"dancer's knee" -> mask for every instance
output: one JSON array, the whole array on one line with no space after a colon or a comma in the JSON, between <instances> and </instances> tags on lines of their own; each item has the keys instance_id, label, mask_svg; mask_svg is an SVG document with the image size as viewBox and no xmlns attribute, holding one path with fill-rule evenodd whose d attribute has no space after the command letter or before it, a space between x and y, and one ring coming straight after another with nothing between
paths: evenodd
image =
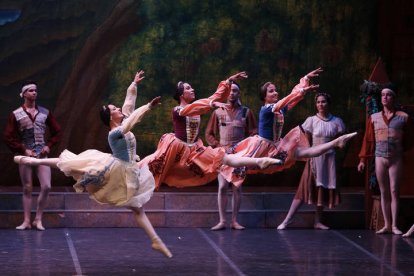
<instances>
[{"instance_id":1,"label":"dancer's knee","mask_svg":"<svg viewBox=\"0 0 414 276\"><path fill-rule=\"evenodd\" d=\"M26 196L30 196L32 194L33 188L33 187L32 183L23 183L23 194Z\"/></svg>"}]
</instances>

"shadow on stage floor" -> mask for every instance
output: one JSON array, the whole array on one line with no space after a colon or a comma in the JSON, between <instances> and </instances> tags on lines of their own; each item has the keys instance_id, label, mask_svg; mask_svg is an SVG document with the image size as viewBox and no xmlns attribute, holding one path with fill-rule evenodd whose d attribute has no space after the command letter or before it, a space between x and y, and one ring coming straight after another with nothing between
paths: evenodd
<instances>
[{"instance_id":1,"label":"shadow on stage floor","mask_svg":"<svg viewBox=\"0 0 414 276\"><path fill-rule=\"evenodd\" d=\"M0 271L2 275L408 275L414 273L414 238L405 238L393 235L377 235L371 230L332 230L326 231L295 229L280 231L273 229L247 229L243 231L228 230L213 232L206 228L158 228L157 231L175 256L169 260L151 249L149 241L140 228L51 228L43 232L32 230L20 231L8 229L0 229L0 256L1 266Z\"/></svg>"}]
</instances>

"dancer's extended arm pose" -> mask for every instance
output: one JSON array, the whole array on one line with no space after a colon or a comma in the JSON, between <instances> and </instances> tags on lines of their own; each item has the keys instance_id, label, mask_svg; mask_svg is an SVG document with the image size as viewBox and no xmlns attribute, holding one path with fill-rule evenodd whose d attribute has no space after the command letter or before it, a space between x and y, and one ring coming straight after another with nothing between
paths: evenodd
<instances>
[{"instance_id":1,"label":"dancer's extended arm pose","mask_svg":"<svg viewBox=\"0 0 414 276\"><path fill-rule=\"evenodd\" d=\"M335 152L333 149L324 154L313 158L307 161L305 167L299 186L288 213L285 219L277 228L279 230L285 229L291 222L294 215L303 202L316 205L316 209L314 223L314 229L329 229L326 225L322 224L320 220L321 214L323 210L324 203L328 202L329 208L331 208L339 202L339 196L336 185L336 175ZM333 116L330 112L329 107L331 102L330 95L325 93L318 93L315 97L315 103L317 110L317 115L308 117L302 126L305 132L311 137L312 145L315 146L332 140L345 132L345 126L343 122L340 118Z\"/></svg>"},{"instance_id":2,"label":"dancer's extended arm pose","mask_svg":"<svg viewBox=\"0 0 414 276\"><path fill-rule=\"evenodd\" d=\"M36 101L38 93L36 82L29 81L22 87L20 95L24 100L24 104L10 114L4 133L4 139L7 145L16 153L38 158L45 158L49 155L50 148L60 140L61 128L50 111L43 107L37 105ZM45 230L42 223L42 218L44 209L47 203L48 195L51 188L51 172L49 167L45 166L39 166L35 168L22 164L18 167L23 190L23 200L24 220L22 224L15 228L19 230L31 229L30 216L32 204L33 177L32 175L34 170L39 180L40 186L40 192L38 197L36 215L32 224L38 230ZM46 139L46 131L48 128L51 135Z\"/></svg>"},{"instance_id":3,"label":"dancer's extended arm pose","mask_svg":"<svg viewBox=\"0 0 414 276\"><path fill-rule=\"evenodd\" d=\"M152 242L152 248L161 252L168 257L172 257L171 253L156 233L145 213L143 206L151 198L155 186L153 177L147 167L138 168L136 161L136 141L131 129L134 125L140 122L145 113L160 103L160 97L156 97L148 104L134 110L137 93L137 85L144 77L144 71L138 71L135 76L134 80L127 90L127 95L122 110L111 104L103 107L100 113L102 121L111 128L108 137L109 144L113 153L112 155L95 150L88 150L77 155L65 150L58 158L44 159L37 159L21 156L15 157L15 162L32 166L43 165L59 168L65 175L73 177L77 182L74 186L77 192L88 191L91 197L99 203L124 206L132 210L139 226L143 228Z\"/></svg>"},{"instance_id":4,"label":"dancer's extended arm pose","mask_svg":"<svg viewBox=\"0 0 414 276\"><path fill-rule=\"evenodd\" d=\"M231 91L227 100L227 108L219 108L214 111L211 116L207 126L205 135L208 144L213 147L223 147L227 149L247 137L257 134L257 125L253 114L248 107L241 105L240 98L240 85L234 82L231 86ZM220 230L225 228L227 201L227 190L230 183L228 182L219 173L218 178L218 205L220 220L218 224L210 229L212 230ZM237 218L241 202L241 188L231 184L232 188L232 216L231 225L232 229L241 230L245 228L237 222Z\"/></svg>"},{"instance_id":5,"label":"dancer's extended arm pose","mask_svg":"<svg viewBox=\"0 0 414 276\"><path fill-rule=\"evenodd\" d=\"M391 86L387 86L381 90L381 102L383 106L382 111L372 114L369 118L360 154L360 162L358 166L358 171L362 172L365 168L366 158L375 156L375 170L381 194L381 206L384 219L384 227L375 233L377 234L392 233L398 235L402 234L398 227L397 221L399 202L399 189L402 173L402 159L403 151L412 147L413 127L413 123L405 112L397 111L395 107L395 101L396 93L395 88Z\"/></svg>"},{"instance_id":6,"label":"dancer's extended arm pose","mask_svg":"<svg viewBox=\"0 0 414 276\"><path fill-rule=\"evenodd\" d=\"M249 158L226 155L223 148L217 148L205 147L199 137L200 115L204 114L217 106L223 106L222 102L226 101L229 94L231 85L234 80L247 78L246 72L240 72L221 82L216 92L208 98L198 100L194 102L195 96L194 90L189 83L183 82L178 83L176 92L174 97L180 105L173 108L172 112L172 116L174 128L174 133L165 134L161 139L155 153L147 157L138 164L143 165L148 165L154 176L157 188L163 183L165 183L170 186L181 187L196 186L205 184L215 179L219 168L224 164L234 167L243 166L258 166L262 168L267 167L270 165L280 163L280 160L269 158Z\"/></svg>"},{"instance_id":7,"label":"dancer's extended arm pose","mask_svg":"<svg viewBox=\"0 0 414 276\"><path fill-rule=\"evenodd\" d=\"M323 71L319 68L310 72L300 80L289 95L278 101L278 93L274 84L268 82L263 85L260 92L260 97L265 103L260 112L259 117L259 134L245 139L232 148L234 155L246 157L257 157L272 156L282 160L284 163L280 166L273 166L265 169L251 168L232 168L224 166L221 173L227 181L231 182L238 187L243 183L247 174L263 173L268 174L274 173L290 167L295 163L296 159L303 159L320 155L336 146L343 146L347 140L353 137L355 133L342 136L332 141L319 145L313 147L309 147L308 140L300 127L296 127L289 132L283 139L280 139L284 121L284 117L282 111L283 108L291 108L301 100L307 92L318 88L320 86L310 84L309 79L316 77Z\"/></svg>"}]
</instances>

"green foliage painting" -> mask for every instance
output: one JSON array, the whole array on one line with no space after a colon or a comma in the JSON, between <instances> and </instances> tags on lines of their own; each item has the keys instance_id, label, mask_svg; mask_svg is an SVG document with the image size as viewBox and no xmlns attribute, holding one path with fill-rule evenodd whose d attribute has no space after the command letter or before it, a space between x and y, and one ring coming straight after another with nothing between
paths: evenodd
<instances>
[{"instance_id":1,"label":"green foliage painting","mask_svg":"<svg viewBox=\"0 0 414 276\"><path fill-rule=\"evenodd\" d=\"M330 0L324 1L297 1L293 0L255 1L248 0L230 1L148 1L144 1L137 11L144 22L143 27L131 37L114 55L111 62L111 92L110 99L121 104L126 89L137 69L145 70L146 78L139 87L139 104L148 102L153 96L160 95L164 98L161 110L151 113L136 133L140 142L152 152L161 134L171 131L170 109L176 104L172 98L176 83L181 80L189 82L195 88L197 97L207 97L213 92L219 81L238 71L244 70L248 72L249 79L241 83L243 103L249 106L257 113L261 104L257 94L259 86L267 81L275 82L282 97L286 95L305 73L321 65L326 71L320 79L321 89L333 94L335 114L345 119L348 128L356 128L362 123L359 117L353 113L360 114L361 108L358 104L359 85L367 75L376 58L372 33L375 28L375 10L372 3L357 0L343 1ZM311 95L289 115L285 131L315 112Z\"/></svg>"}]
</instances>

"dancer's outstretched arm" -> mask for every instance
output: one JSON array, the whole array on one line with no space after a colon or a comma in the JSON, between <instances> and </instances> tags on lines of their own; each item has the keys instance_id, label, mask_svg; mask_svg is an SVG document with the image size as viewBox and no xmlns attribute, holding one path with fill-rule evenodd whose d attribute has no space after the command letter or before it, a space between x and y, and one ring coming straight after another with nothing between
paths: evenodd
<instances>
[{"instance_id":1,"label":"dancer's outstretched arm","mask_svg":"<svg viewBox=\"0 0 414 276\"><path fill-rule=\"evenodd\" d=\"M161 97L159 96L153 99L147 104L138 108L127 118L123 120L121 127L124 134L128 132L133 128L135 124L139 123L147 112L153 108L161 104Z\"/></svg>"},{"instance_id":2,"label":"dancer's outstretched arm","mask_svg":"<svg viewBox=\"0 0 414 276\"><path fill-rule=\"evenodd\" d=\"M321 72L323 72L322 68L318 68L305 75L305 77L301 78L299 83L293 88L291 93L287 96L278 101L274 106L272 110L274 112L278 112L282 109L287 106L289 110L293 108L296 104L300 102L309 91L315 90L319 88L319 85L310 84L310 79L319 76Z\"/></svg>"},{"instance_id":3,"label":"dancer's outstretched arm","mask_svg":"<svg viewBox=\"0 0 414 276\"><path fill-rule=\"evenodd\" d=\"M187 105L179 111L179 116L190 116L201 115L209 112L214 106L214 102L224 102L226 101L231 90L231 85L233 81L238 80L245 79L248 77L246 72L240 72L231 76L225 81L220 82L219 86L214 94L208 98L200 99L192 103Z\"/></svg>"},{"instance_id":4,"label":"dancer's outstretched arm","mask_svg":"<svg viewBox=\"0 0 414 276\"><path fill-rule=\"evenodd\" d=\"M127 91L124 103L122 107L122 113L126 115L126 116L130 116L135 109L136 100L137 96L137 85L145 78L144 76L144 72L145 71L141 70L136 73L136 74L133 81L128 88Z\"/></svg>"}]
</instances>

